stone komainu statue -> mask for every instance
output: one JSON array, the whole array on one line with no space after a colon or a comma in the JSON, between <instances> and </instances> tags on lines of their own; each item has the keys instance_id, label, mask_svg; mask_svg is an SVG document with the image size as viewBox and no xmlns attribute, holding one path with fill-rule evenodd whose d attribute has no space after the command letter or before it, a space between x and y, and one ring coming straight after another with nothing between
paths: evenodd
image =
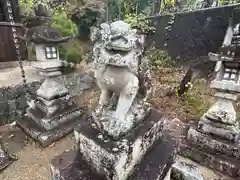
<instances>
[{"instance_id":1,"label":"stone komainu statue","mask_svg":"<svg viewBox=\"0 0 240 180\"><path fill-rule=\"evenodd\" d=\"M97 114L101 114L108 106L115 106L116 108L113 115L112 125L114 125L113 129L119 127L121 123L125 120L128 113L135 104L144 104L152 89L150 68L147 59L143 57L143 47L139 40L136 30L132 29L129 24L128 24L123 21L117 21L110 24L105 23L101 25L101 29L93 28L90 38L94 43L93 52L94 70L97 83L101 91L101 94L98 107L96 111Z\"/></svg>"}]
</instances>

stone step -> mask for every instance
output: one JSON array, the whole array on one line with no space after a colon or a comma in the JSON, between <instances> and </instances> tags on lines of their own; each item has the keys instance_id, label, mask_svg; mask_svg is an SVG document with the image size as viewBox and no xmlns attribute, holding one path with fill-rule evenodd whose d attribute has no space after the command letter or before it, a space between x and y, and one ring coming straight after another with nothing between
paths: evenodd
<instances>
[{"instance_id":1,"label":"stone step","mask_svg":"<svg viewBox=\"0 0 240 180\"><path fill-rule=\"evenodd\" d=\"M53 129L49 130L47 130L42 127L37 123L30 118L26 116L21 117L17 118L16 122L19 127L27 134L33 139L40 143L43 147L46 147L50 145L54 142L60 139L73 131L76 126L81 119L85 119L86 114L84 112L81 116L73 118L71 120L59 125L59 126Z\"/></svg>"},{"instance_id":2,"label":"stone step","mask_svg":"<svg viewBox=\"0 0 240 180\"><path fill-rule=\"evenodd\" d=\"M212 152L220 154L231 157L234 157L240 160L240 148L239 144L235 143L231 141L221 139L215 136L210 135L202 133L203 132L198 131L196 127L194 126L193 126L189 128L187 139L191 144L195 144L208 151L208 152Z\"/></svg>"},{"instance_id":3,"label":"stone step","mask_svg":"<svg viewBox=\"0 0 240 180\"><path fill-rule=\"evenodd\" d=\"M172 179L170 180L180 180L178 179L185 180L204 180L204 176L203 178L201 171L195 166L191 164L187 163L183 161L177 161L176 163L172 165L171 176Z\"/></svg>"},{"instance_id":4,"label":"stone step","mask_svg":"<svg viewBox=\"0 0 240 180\"><path fill-rule=\"evenodd\" d=\"M233 157L229 157L227 156L221 155L215 152L211 152L211 151L212 150L203 148L197 145L194 145L190 143L186 142L182 142L180 146L180 151L179 153L183 156L192 160L206 167L208 167L219 172L230 176L237 179L240 179L240 160L237 159Z\"/></svg>"}]
</instances>

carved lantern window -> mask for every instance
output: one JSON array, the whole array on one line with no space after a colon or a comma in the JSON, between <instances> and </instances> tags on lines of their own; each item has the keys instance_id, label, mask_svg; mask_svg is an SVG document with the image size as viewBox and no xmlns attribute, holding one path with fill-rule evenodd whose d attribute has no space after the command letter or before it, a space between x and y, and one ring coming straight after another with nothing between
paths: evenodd
<instances>
[{"instance_id":1,"label":"carved lantern window","mask_svg":"<svg viewBox=\"0 0 240 180\"><path fill-rule=\"evenodd\" d=\"M224 71L223 75L222 80L236 82L238 78L239 70L237 69L229 68L225 67L224 70Z\"/></svg>"},{"instance_id":2,"label":"carved lantern window","mask_svg":"<svg viewBox=\"0 0 240 180\"><path fill-rule=\"evenodd\" d=\"M55 47L45 47L45 51L46 59L56 59L58 55L57 52L57 48Z\"/></svg>"}]
</instances>

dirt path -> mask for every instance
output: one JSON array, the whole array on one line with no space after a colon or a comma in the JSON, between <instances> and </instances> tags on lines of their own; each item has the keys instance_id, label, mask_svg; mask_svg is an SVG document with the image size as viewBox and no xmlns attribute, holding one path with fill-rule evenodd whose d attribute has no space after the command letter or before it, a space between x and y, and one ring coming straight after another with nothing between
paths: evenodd
<instances>
[{"instance_id":1,"label":"dirt path","mask_svg":"<svg viewBox=\"0 0 240 180\"><path fill-rule=\"evenodd\" d=\"M18 129L16 129L15 132L9 133L5 133L4 137L5 141L5 145L10 152L15 154L19 159L12 164L7 168L0 174L0 179L3 180L50 180L50 162L54 157L54 156L58 155L64 151L71 148L74 144L74 139L72 134L68 136L57 142L50 147L43 149L37 144L31 140L27 140L27 137Z\"/></svg>"}]
</instances>

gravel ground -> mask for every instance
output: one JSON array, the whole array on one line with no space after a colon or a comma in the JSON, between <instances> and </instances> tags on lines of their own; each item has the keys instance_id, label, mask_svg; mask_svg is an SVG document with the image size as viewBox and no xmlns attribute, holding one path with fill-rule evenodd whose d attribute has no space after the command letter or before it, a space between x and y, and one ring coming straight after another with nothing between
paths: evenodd
<instances>
[{"instance_id":1,"label":"gravel ground","mask_svg":"<svg viewBox=\"0 0 240 180\"><path fill-rule=\"evenodd\" d=\"M20 84L22 83L21 70L19 67L15 67L17 68L13 68L1 69L0 72L0 87L4 87L9 86ZM26 74L27 82L30 82L35 81L40 79L40 78L37 73L35 69L36 68L34 68L30 66L24 66L24 69Z\"/></svg>"}]
</instances>

